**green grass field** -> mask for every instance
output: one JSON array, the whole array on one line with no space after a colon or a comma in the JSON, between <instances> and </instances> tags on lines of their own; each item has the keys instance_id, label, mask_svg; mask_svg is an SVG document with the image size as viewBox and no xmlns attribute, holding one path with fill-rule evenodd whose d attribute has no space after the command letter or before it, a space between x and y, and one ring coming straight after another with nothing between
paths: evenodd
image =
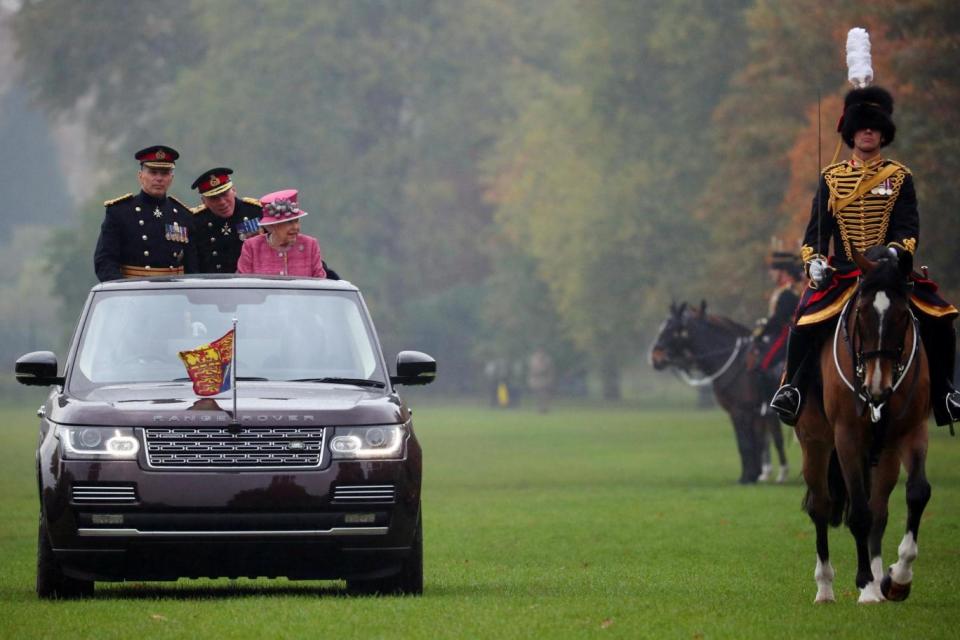
<instances>
[{"instance_id":1,"label":"green grass field","mask_svg":"<svg viewBox=\"0 0 960 640\"><path fill-rule=\"evenodd\" d=\"M793 471L788 485L741 487L734 482L739 472L731 429L722 413L561 407L544 416L526 410L496 411L467 406L416 408L416 428L424 449L425 594L420 598L347 598L338 583L238 580L140 584L100 583L92 601L39 602L34 593L37 500L33 464L36 421L32 405L0 410L0 558L0 638L145 638L182 637L447 638L611 637L633 638L956 638L960 627L960 441L940 429L932 433L928 469L934 495L924 516L913 592L908 602L863 606L856 603L854 550L846 528L832 531L832 560L837 571L836 604L814 607L814 530L799 506L803 493L798 444L787 449ZM903 479L893 497L884 560L892 563L904 527Z\"/></svg>"}]
</instances>

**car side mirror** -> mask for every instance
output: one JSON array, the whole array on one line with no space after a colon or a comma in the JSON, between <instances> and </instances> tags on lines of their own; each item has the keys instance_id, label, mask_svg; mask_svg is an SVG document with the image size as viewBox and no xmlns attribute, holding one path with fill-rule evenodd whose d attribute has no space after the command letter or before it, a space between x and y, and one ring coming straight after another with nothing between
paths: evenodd
<instances>
[{"instance_id":1,"label":"car side mirror","mask_svg":"<svg viewBox=\"0 0 960 640\"><path fill-rule=\"evenodd\" d=\"M63 385L65 378L57 375L58 367L56 355L50 351L36 351L24 355L17 359L15 366L15 374L19 383L26 385L35 386Z\"/></svg>"},{"instance_id":2,"label":"car side mirror","mask_svg":"<svg viewBox=\"0 0 960 640\"><path fill-rule=\"evenodd\" d=\"M397 375L390 378L392 384L417 385L424 385L433 382L436 376L436 361L430 356L424 353L416 351L402 351L397 356L397 363L396 367Z\"/></svg>"}]
</instances>

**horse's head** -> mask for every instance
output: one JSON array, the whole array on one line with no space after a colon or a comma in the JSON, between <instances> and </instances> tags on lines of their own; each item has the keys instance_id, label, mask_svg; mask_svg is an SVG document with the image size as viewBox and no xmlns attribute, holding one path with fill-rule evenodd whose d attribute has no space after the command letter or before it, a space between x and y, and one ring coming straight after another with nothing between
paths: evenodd
<instances>
[{"instance_id":1,"label":"horse's head","mask_svg":"<svg viewBox=\"0 0 960 640\"><path fill-rule=\"evenodd\" d=\"M662 323L651 349L649 358L651 364L655 370L662 370L669 366L685 369L689 368L689 330L686 323L687 302L679 304L671 303L667 319Z\"/></svg>"},{"instance_id":2,"label":"horse's head","mask_svg":"<svg viewBox=\"0 0 960 640\"><path fill-rule=\"evenodd\" d=\"M902 359L912 318L909 303L912 286L908 279L912 269L912 261L907 253L900 256L894 251L885 247L875 247L868 250L865 255L853 252L854 260L863 273L855 310L853 333L858 378L862 381L862 393L875 405L885 402L893 392L893 388L902 371Z\"/></svg>"}]
</instances>

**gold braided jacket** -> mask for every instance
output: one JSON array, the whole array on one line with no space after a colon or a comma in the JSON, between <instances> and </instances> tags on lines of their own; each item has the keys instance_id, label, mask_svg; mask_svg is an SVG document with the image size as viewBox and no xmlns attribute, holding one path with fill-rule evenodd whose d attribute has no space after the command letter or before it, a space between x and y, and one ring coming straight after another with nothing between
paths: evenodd
<instances>
[{"instance_id":1,"label":"gold braided jacket","mask_svg":"<svg viewBox=\"0 0 960 640\"><path fill-rule=\"evenodd\" d=\"M871 162L864 164L847 161L831 165L824 170L823 177L828 190L827 207L836 225L847 259L851 259L851 246L861 253L874 246L892 244L912 252L916 251L916 237L888 238L891 215L905 181L910 174L909 168L892 160L878 158ZM893 174L848 202L838 211L838 205L857 191L859 187L892 164ZM818 256L816 249L806 242L801 249L801 256L804 262Z\"/></svg>"}]
</instances>

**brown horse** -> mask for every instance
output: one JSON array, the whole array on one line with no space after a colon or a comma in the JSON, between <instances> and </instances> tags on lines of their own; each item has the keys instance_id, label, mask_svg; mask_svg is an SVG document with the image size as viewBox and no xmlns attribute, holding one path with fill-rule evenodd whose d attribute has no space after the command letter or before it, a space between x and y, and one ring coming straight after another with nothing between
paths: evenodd
<instances>
[{"instance_id":1,"label":"brown horse","mask_svg":"<svg viewBox=\"0 0 960 640\"><path fill-rule=\"evenodd\" d=\"M649 360L654 369L661 370L671 367L691 386L711 385L718 403L730 415L741 460L740 484L756 483L763 471L762 455L767 445L767 436L772 437L780 455L781 471L780 481L786 477L787 467L779 421L773 416L762 416L759 408L767 403L746 363L752 346L751 332L747 328L721 316L707 314L705 301L696 309L688 309L686 303L670 305L670 314L661 326L649 353ZM691 372L703 373L702 377L693 379Z\"/></svg>"},{"instance_id":2,"label":"brown horse","mask_svg":"<svg viewBox=\"0 0 960 640\"><path fill-rule=\"evenodd\" d=\"M828 525L838 526L844 517L855 540L858 559L856 581L862 603L904 599L909 595L921 516L932 492L924 471L928 437L926 421L930 406L927 359L910 306L909 260L900 261L883 247L853 256L863 275L855 295L847 304L828 340L824 340L818 361L822 386L807 397L795 430L803 450L803 473L808 489L803 505L816 527L816 602L834 601L833 572L828 549ZM884 574L880 545L887 523L889 497L897 482L901 462L907 471L906 498L908 512L905 534L898 548L898 561Z\"/></svg>"}]
</instances>

